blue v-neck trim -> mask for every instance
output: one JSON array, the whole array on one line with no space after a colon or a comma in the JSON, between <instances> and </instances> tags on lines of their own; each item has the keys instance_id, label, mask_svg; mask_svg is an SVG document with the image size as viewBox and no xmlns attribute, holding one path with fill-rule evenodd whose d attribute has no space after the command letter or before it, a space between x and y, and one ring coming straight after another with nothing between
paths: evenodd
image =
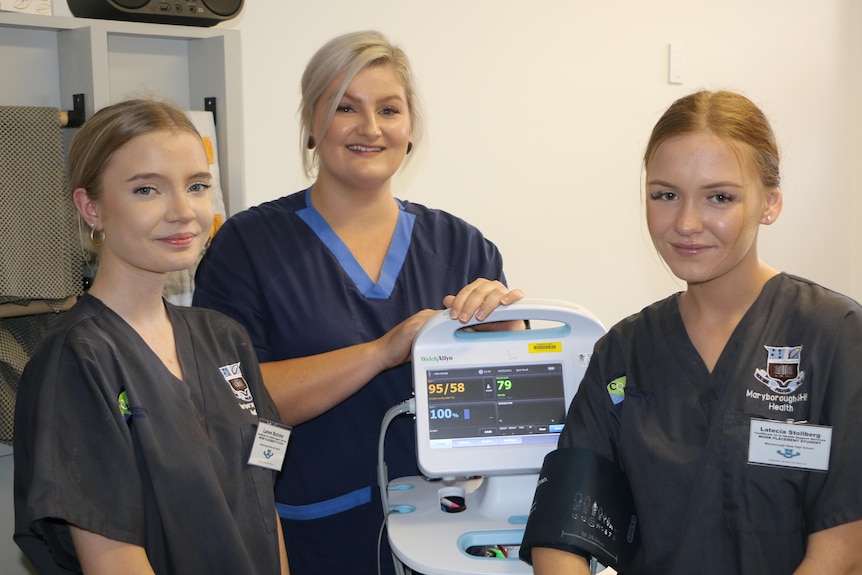
<instances>
[{"instance_id":1,"label":"blue v-neck trim","mask_svg":"<svg viewBox=\"0 0 862 575\"><path fill-rule=\"evenodd\" d=\"M405 211L402 203L396 199L400 211L393 236L377 284L373 282L354 257L348 248L332 229L323 217L311 204L310 193L311 187L305 191L306 208L295 212L312 230L326 247L331 251L342 268L348 275L362 294L369 299L388 299L391 294L404 263L409 247L416 216Z\"/></svg>"}]
</instances>

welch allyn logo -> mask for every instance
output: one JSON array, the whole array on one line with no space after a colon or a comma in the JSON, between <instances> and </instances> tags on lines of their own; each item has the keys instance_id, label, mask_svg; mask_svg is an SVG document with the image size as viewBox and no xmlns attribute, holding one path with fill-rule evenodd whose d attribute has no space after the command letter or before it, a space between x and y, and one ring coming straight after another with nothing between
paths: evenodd
<instances>
[{"instance_id":1,"label":"welch allyn logo","mask_svg":"<svg viewBox=\"0 0 862 575\"><path fill-rule=\"evenodd\" d=\"M452 361L454 358L451 356L441 355L436 356L420 356L421 362L441 362Z\"/></svg>"}]
</instances>

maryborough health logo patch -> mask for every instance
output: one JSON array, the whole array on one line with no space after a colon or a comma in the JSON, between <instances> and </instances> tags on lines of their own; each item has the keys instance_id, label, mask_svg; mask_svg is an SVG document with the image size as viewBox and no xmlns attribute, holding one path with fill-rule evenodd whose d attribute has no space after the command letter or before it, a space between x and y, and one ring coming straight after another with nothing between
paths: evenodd
<instances>
[{"instance_id":1,"label":"maryborough health logo patch","mask_svg":"<svg viewBox=\"0 0 862 575\"><path fill-rule=\"evenodd\" d=\"M766 386L775 394L786 395L793 393L803 382L806 373L800 369L802 345L797 346L764 346L767 351L767 369L757 368L754 374L755 378Z\"/></svg>"},{"instance_id":2,"label":"maryborough health logo patch","mask_svg":"<svg viewBox=\"0 0 862 575\"><path fill-rule=\"evenodd\" d=\"M253 399L251 391L246 381L243 376L239 362L221 367L219 369L225 380L230 386L233 393L239 401L246 402L251 402Z\"/></svg>"}]
</instances>

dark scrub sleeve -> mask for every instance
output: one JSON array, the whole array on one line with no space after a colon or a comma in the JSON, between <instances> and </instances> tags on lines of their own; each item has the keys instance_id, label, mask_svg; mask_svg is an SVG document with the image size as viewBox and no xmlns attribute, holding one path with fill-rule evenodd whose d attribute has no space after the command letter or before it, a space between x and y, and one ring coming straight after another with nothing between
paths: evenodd
<instances>
[{"instance_id":1,"label":"dark scrub sleeve","mask_svg":"<svg viewBox=\"0 0 862 575\"><path fill-rule=\"evenodd\" d=\"M78 566L72 551L66 522L113 539L139 545L144 543L140 526L144 520L142 489L129 429L118 404L119 389L105 386L99 382L116 381L114 361L84 334L71 331L65 341L57 341L47 360L30 363L21 378L18 411L29 414L28 418L16 417L15 455L31 454L32 459L16 458L16 466L22 467L15 482L30 485L27 501L16 501L16 506L26 506L27 512L22 516L32 519L32 526L19 525L16 530L20 536L31 528L56 547L51 550L59 562L71 568Z\"/></svg>"}]
</instances>

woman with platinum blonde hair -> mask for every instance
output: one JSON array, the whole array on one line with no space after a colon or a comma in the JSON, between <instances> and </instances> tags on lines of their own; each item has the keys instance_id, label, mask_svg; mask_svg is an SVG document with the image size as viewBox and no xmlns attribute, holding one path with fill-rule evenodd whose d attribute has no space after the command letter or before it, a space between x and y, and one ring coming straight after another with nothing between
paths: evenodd
<instances>
[{"instance_id":1,"label":"woman with platinum blonde hair","mask_svg":"<svg viewBox=\"0 0 862 575\"><path fill-rule=\"evenodd\" d=\"M425 321L445 307L459 321L486 320L497 306L520 300L522 292L506 288L501 254L477 229L453 215L393 197L392 179L421 136L421 115L407 55L377 31L345 34L329 41L312 57L302 77L301 142L306 170L315 182L305 190L256 206L229 219L217 233L197 272L194 304L221 310L247 327L255 344L265 381L286 423L293 425L290 453L275 491L293 573L302 575L347 572L359 575L393 572L393 566L382 530L384 520L376 477L377 445L381 422L387 410L412 396L412 376L408 362L414 337ZM398 418L387 436L386 459L391 477L418 475L412 419ZM491 322L484 327L492 329L518 328L521 322Z\"/></svg>"}]
</instances>

